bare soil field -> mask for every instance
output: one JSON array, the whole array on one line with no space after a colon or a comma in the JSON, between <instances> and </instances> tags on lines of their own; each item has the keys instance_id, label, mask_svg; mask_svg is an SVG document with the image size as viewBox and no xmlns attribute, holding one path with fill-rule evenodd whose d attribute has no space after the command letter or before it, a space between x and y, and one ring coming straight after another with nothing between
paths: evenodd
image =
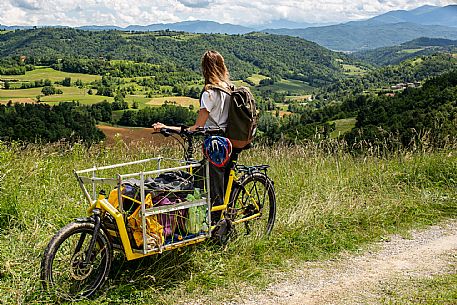
<instances>
[{"instance_id":1,"label":"bare soil field","mask_svg":"<svg viewBox=\"0 0 457 305\"><path fill-rule=\"evenodd\" d=\"M173 102L180 106L187 107L191 105L195 106L193 107L198 107L199 105L199 100L193 98L181 96L170 96L166 97L161 97L153 98L147 102L146 103L147 105L156 106L160 106L165 103L165 101L169 102Z\"/></svg>"},{"instance_id":2,"label":"bare soil field","mask_svg":"<svg viewBox=\"0 0 457 305\"><path fill-rule=\"evenodd\" d=\"M173 143L175 140L167 138L160 134L151 134L154 132L153 128L146 128L124 127L117 127L101 125L96 126L106 135L108 144L113 144L117 142L116 138L122 139L125 144L129 145L133 145L138 142L149 143L152 145L157 145L157 146L165 144Z\"/></svg>"}]
</instances>

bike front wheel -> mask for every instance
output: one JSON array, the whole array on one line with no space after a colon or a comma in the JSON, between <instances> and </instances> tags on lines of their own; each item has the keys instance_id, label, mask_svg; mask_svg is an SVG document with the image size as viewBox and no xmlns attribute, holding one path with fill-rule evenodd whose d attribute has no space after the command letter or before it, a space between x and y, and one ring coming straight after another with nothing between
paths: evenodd
<instances>
[{"instance_id":1,"label":"bike front wheel","mask_svg":"<svg viewBox=\"0 0 457 305\"><path fill-rule=\"evenodd\" d=\"M235 226L236 235L250 235L256 237L260 237L264 235L269 235L274 225L276 214L276 200L273 182L264 173L256 172L245 176L235 188L232 194L227 214Z\"/></svg>"},{"instance_id":2,"label":"bike front wheel","mask_svg":"<svg viewBox=\"0 0 457 305\"><path fill-rule=\"evenodd\" d=\"M45 250L41 265L41 278L43 287L57 297L61 299L74 301L89 297L102 285L108 276L112 261L113 255L111 243L101 230L98 232L93 249L90 254L88 252L90 243L93 238L95 229L95 225L90 222L73 222L62 228L52 239Z\"/></svg>"}]
</instances>

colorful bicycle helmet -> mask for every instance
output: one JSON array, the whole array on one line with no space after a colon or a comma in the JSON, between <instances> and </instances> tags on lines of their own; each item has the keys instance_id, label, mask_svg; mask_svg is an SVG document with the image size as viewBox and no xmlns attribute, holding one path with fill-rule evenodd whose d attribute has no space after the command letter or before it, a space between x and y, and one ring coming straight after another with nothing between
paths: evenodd
<instances>
[{"instance_id":1,"label":"colorful bicycle helmet","mask_svg":"<svg viewBox=\"0 0 457 305\"><path fill-rule=\"evenodd\" d=\"M230 159L231 154L232 150L232 145L229 139L221 136L210 136L204 139L203 146L203 151L204 155L207 159L211 163L217 167L221 167L225 166Z\"/></svg>"}]
</instances>

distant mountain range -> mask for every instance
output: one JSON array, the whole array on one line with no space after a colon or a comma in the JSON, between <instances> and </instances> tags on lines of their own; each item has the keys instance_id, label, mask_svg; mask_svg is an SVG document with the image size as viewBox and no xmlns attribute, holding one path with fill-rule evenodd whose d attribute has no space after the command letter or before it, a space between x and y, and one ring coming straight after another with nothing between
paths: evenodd
<instances>
[{"instance_id":1,"label":"distant mountain range","mask_svg":"<svg viewBox=\"0 0 457 305\"><path fill-rule=\"evenodd\" d=\"M211 33L234 34L245 34L250 32L261 31L267 29L278 29L283 28L294 29L298 29L328 25L329 24L320 24L301 22L295 22L281 19L250 27L225 23L223 24L211 21L198 20L192 21L186 21L174 23L162 23L146 25L130 25L126 27L122 27L106 25L94 25L75 27L76 29L96 31L106 31L110 30L129 31L158 31L162 30L181 31L193 33L203 33L207 34ZM4 30L27 29L37 28L34 26L6 26L0 24L0 29ZM59 28L67 26L50 26Z\"/></svg>"},{"instance_id":2,"label":"distant mountain range","mask_svg":"<svg viewBox=\"0 0 457 305\"><path fill-rule=\"evenodd\" d=\"M187 21L175 23L143 25L131 25L127 27L107 26L100 26L96 25L79 27L76 29L89 30L148 31L168 30L196 33L210 33L243 34L255 31L263 31L269 33L299 37L315 42L329 49L350 52L396 45L424 36L434 38L457 39L457 5L450 5L443 7L426 5L409 11L401 10L393 11L362 21L354 21L346 23L325 26L303 22L294 22L286 20L278 20L256 26L250 27L225 23L223 24L211 21ZM34 27L14 26L4 26L0 25L0 29L28 29Z\"/></svg>"},{"instance_id":3,"label":"distant mountain range","mask_svg":"<svg viewBox=\"0 0 457 305\"><path fill-rule=\"evenodd\" d=\"M425 5L410 11L402 10L393 11L374 17L369 20L376 21L387 23L395 23L406 22L425 25L440 25L444 26L457 27L457 5L451 5L443 7L439 7L435 6Z\"/></svg>"},{"instance_id":4,"label":"distant mountain range","mask_svg":"<svg viewBox=\"0 0 457 305\"><path fill-rule=\"evenodd\" d=\"M181 31L193 33L214 33L237 34L243 34L255 31L254 29L238 25L231 24L227 23L221 24L216 22L210 21L202 21L199 20L195 21L186 21L174 23L163 24L163 23L158 24L144 25L146 26L138 25L131 25L125 28L109 26L88 26L78 27L78 29L89 30L110 30L133 31L155 31L164 30Z\"/></svg>"},{"instance_id":5,"label":"distant mountain range","mask_svg":"<svg viewBox=\"0 0 457 305\"><path fill-rule=\"evenodd\" d=\"M293 36L298 37L315 42L332 50L347 51L355 51L367 49L373 49L388 46L392 46L421 37L457 39L457 27L449 27L433 25L423 25L405 22L397 23L383 23L372 19L367 21L360 21L323 27L318 27L302 29L286 29L266 30L265 32L276 34Z\"/></svg>"},{"instance_id":6,"label":"distant mountain range","mask_svg":"<svg viewBox=\"0 0 457 305\"><path fill-rule=\"evenodd\" d=\"M450 5L445 7L427 6L423 6L410 11L393 11L362 21L356 21L329 26L300 29L273 29L265 30L265 32L300 37L317 43L333 50L348 51L353 51L373 49L381 47L398 45L407 41L422 37L453 39L457 39L457 5Z\"/></svg>"}]
</instances>

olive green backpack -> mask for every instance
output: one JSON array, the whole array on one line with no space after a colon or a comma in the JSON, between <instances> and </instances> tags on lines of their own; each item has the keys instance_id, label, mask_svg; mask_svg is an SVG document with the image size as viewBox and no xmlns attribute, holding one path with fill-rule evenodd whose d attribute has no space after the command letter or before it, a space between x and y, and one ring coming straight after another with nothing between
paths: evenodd
<instances>
[{"instance_id":1,"label":"olive green backpack","mask_svg":"<svg viewBox=\"0 0 457 305\"><path fill-rule=\"evenodd\" d=\"M207 87L207 89L218 89L230 95L230 103L228 111L228 118L226 131L225 133L225 137L229 138L234 148L243 148L252 142L254 136L256 131L258 118L256 103L252 94L248 87L228 88L224 88L212 85Z\"/></svg>"}]
</instances>

